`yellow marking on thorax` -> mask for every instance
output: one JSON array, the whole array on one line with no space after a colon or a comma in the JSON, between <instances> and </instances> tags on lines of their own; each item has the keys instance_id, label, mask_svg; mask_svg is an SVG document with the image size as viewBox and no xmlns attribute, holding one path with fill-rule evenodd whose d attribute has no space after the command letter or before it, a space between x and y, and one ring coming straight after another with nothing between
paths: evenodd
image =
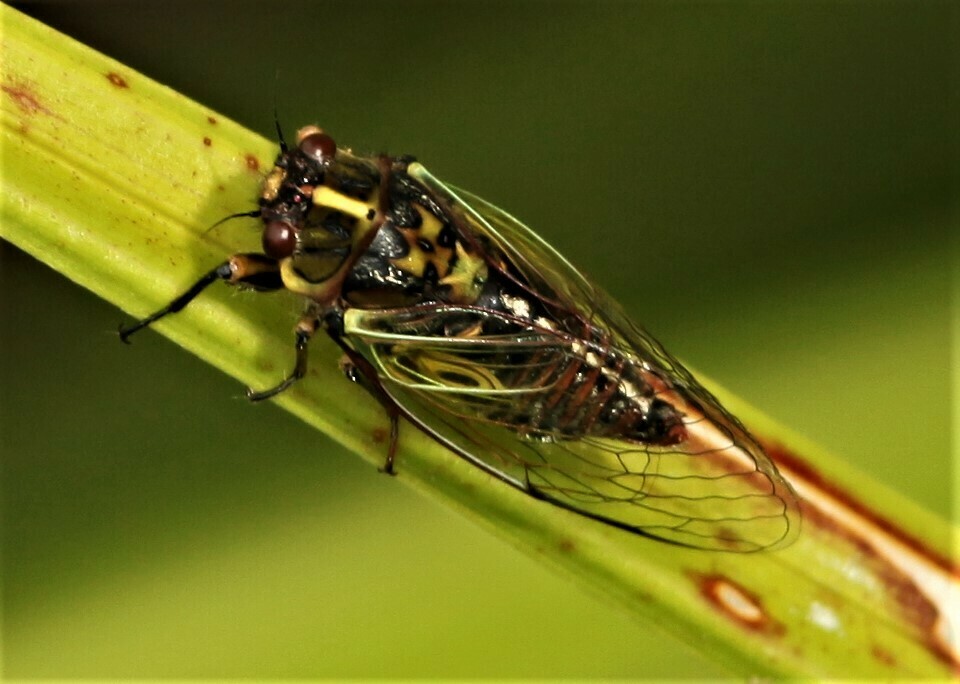
<instances>
[{"instance_id":1,"label":"yellow marking on thorax","mask_svg":"<svg viewBox=\"0 0 960 684\"><path fill-rule=\"evenodd\" d=\"M323 184L315 188L312 195L313 206L321 206L331 208L356 218L362 222L366 222L368 228L370 221L367 217L371 209L375 211L378 193L374 192L371 198L367 201L362 201L348 196Z\"/></svg>"},{"instance_id":2,"label":"yellow marking on thorax","mask_svg":"<svg viewBox=\"0 0 960 684\"><path fill-rule=\"evenodd\" d=\"M452 302L462 304L471 304L475 302L481 293L488 274L488 266L484 259L475 254L468 254L459 241L456 245L457 259L453 269L444 277L439 280L439 284L449 288L448 299Z\"/></svg>"},{"instance_id":3,"label":"yellow marking on thorax","mask_svg":"<svg viewBox=\"0 0 960 684\"><path fill-rule=\"evenodd\" d=\"M294 261L293 257L287 257L280 262L281 277L285 288L293 293L308 297L320 302L327 302L331 297L335 297L336 293L331 293L333 277L318 283L311 283L299 275L294 269Z\"/></svg>"},{"instance_id":4,"label":"yellow marking on thorax","mask_svg":"<svg viewBox=\"0 0 960 684\"><path fill-rule=\"evenodd\" d=\"M324 185L315 188L312 195L313 206L332 209L358 219L351 235L352 249L339 268L321 282L310 282L297 272L296 267L298 260L311 258L306 255L296 255L283 259L280 264L281 277L286 288L292 292L308 297L322 304L330 304L339 297L343 282L356 261L361 256L359 247L365 243L369 244L368 236L376 220L379 191L374 191L368 201L357 200Z\"/></svg>"},{"instance_id":5,"label":"yellow marking on thorax","mask_svg":"<svg viewBox=\"0 0 960 684\"><path fill-rule=\"evenodd\" d=\"M449 247L442 247L438 245L439 236L444 225L438 218L418 204L413 204L421 219L421 224L419 228L409 228L399 227L400 231L408 243L408 253L402 257L390 259L390 263L400 269L415 276L422 276L428 264L432 263L436 269L439 276L447 274L451 269L450 265L453 254L453 249ZM418 243L421 239L429 242L434 247L434 251L428 252L422 249Z\"/></svg>"}]
</instances>

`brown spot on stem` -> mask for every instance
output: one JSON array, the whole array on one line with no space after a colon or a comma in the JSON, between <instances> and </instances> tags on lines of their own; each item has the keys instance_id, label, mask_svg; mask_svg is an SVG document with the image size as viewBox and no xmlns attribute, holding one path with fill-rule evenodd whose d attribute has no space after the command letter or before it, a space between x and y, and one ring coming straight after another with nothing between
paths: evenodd
<instances>
[{"instance_id":1,"label":"brown spot on stem","mask_svg":"<svg viewBox=\"0 0 960 684\"><path fill-rule=\"evenodd\" d=\"M896 658L888 651L877 645L872 645L871 652L875 659L888 666L893 667L897 666Z\"/></svg>"},{"instance_id":2,"label":"brown spot on stem","mask_svg":"<svg viewBox=\"0 0 960 684\"><path fill-rule=\"evenodd\" d=\"M811 465L796 454L781 445L764 441L762 445L767 454L778 466L782 466L790 473L808 482L810 486L822 491L840 502L847 508L866 519L897 540L952 574L960 576L960 570L944 556L927 545L872 509L846 491L827 479ZM805 516L809 506L804 508Z\"/></svg>"},{"instance_id":3,"label":"brown spot on stem","mask_svg":"<svg viewBox=\"0 0 960 684\"><path fill-rule=\"evenodd\" d=\"M916 627L922 636L920 640L929 651L956 671L960 671L960 655L951 634L949 592L943 591L943 587L957 587L960 569L945 556L892 521L828 478L799 456L778 444L764 443L764 449L798 490L805 523L847 542L861 555L861 562L884 587L887 595L899 607L901 615Z\"/></svg>"},{"instance_id":4,"label":"brown spot on stem","mask_svg":"<svg viewBox=\"0 0 960 684\"><path fill-rule=\"evenodd\" d=\"M203 139L203 144L208 147L212 145L212 141L211 138L205 136Z\"/></svg>"},{"instance_id":5,"label":"brown spot on stem","mask_svg":"<svg viewBox=\"0 0 960 684\"><path fill-rule=\"evenodd\" d=\"M697 584L701 594L709 603L711 607L740 625L753 631L774 636L781 636L785 630L784 626L769 615L758 596L732 580L720 574L707 575L689 571L689 575Z\"/></svg>"},{"instance_id":6,"label":"brown spot on stem","mask_svg":"<svg viewBox=\"0 0 960 684\"><path fill-rule=\"evenodd\" d=\"M0 90L8 96L20 110L24 114L31 116L41 113L54 116L53 112L43 105L32 87L26 82L18 83L6 83L0 86Z\"/></svg>"},{"instance_id":7,"label":"brown spot on stem","mask_svg":"<svg viewBox=\"0 0 960 684\"><path fill-rule=\"evenodd\" d=\"M212 125L216 125L217 124L217 120L216 118L212 116L208 116L207 119L208 123Z\"/></svg>"},{"instance_id":8,"label":"brown spot on stem","mask_svg":"<svg viewBox=\"0 0 960 684\"><path fill-rule=\"evenodd\" d=\"M383 428L374 428L371 433L371 437L376 444L381 444L385 442L388 436L388 431Z\"/></svg>"},{"instance_id":9,"label":"brown spot on stem","mask_svg":"<svg viewBox=\"0 0 960 684\"><path fill-rule=\"evenodd\" d=\"M130 88L127 82L122 76L115 72L109 72L106 76L110 83L119 88L126 89Z\"/></svg>"},{"instance_id":10,"label":"brown spot on stem","mask_svg":"<svg viewBox=\"0 0 960 684\"><path fill-rule=\"evenodd\" d=\"M245 155L245 161L247 168L253 171L259 171L260 167L259 160L252 154L249 153Z\"/></svg>"}]
</instances>

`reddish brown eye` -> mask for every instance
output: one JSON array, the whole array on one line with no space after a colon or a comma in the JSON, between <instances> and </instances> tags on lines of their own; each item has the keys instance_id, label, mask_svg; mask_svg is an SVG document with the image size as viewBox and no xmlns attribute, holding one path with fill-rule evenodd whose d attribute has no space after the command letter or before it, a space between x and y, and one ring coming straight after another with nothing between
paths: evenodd
<instances>
[{"instance_id":1,"label":"reddish brown eye","mask_svg":"<svg viewBox=\"0 0 960 684\"><path fill-rule=\"evenodd\" d=\"M302 152L308 156L321 161L327 161L332 160L336 152L336 144L332 137L323 132L316 132L308 135L300 141L299 146Z\"/></svg>"},{"instance_id":2,"label":"reddish brown eye","mask_svg":"<svg viewBox=\"0 0 960 684\"><path fill-rule=\"evenodd\" d=\"M275 220L269 222L265 225L262 237L262 245L264 253L271 258L280 259L290 256L294 251L296 244L295 234L293 226L283 221Z\"/></svg>"}]
</instances>

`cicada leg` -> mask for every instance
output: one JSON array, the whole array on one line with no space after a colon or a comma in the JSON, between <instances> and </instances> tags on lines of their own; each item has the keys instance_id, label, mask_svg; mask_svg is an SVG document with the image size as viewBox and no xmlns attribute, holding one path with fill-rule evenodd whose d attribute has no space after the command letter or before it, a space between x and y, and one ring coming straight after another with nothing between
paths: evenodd
<instances>
[{"instance_id":1,"label":"cicada leg","mask_svg":"<svg viewBox=\"0 0 960 684\"><path fill-rule=\"evenodd\" d=\"M277 290L283 288L279 265L276 260L261 254L249 253L234 255L201 277L186 291L161 309L129 326L121 326L118 331L120 339L127 344L131 335L170 314L179 312L211 284L219 280L234 284L245 285L261 291Z\"/></svg>"},{"instance_id":2,"label":"cicada leg","mask_svg":"<svg viewBox=\"0 0 960 684\"><path fill-rule=\"evenodd\" d=\"M298 321L295 332L295 348L296 352L294 368L288 376L277 385L266 390L258 391L248 388L246 395L250 401L257 402L270 398L284 391L306 375L308 363L308 343L315 333L319 325L318 308L314 306L310 306L307 311Z\"/></svg>"},{"instance_id":3,"label":"cicada leg","mask_svg":"<svg viewBox=\"0 0 960 684\"><path fill-rule=\"evenodd\" d=\"M394 466L399 434L399 423L400 411L397 405L382 386L376 371L369 361L349 346L342 338L343 319L342 312L335 310L328 313L324 319L324 328L333 341L343 350L344 354L340 362L340 367L348 379L360 385L382 405L390 422L390 435L387 455L384 464L379 470L391 476L396 475Z\"/></svg>"}]
</instances>

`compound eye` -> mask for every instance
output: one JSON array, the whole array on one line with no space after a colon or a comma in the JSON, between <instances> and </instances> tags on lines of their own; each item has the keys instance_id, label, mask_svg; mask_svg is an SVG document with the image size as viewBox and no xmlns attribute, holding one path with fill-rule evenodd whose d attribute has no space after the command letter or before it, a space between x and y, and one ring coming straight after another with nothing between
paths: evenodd
<instances>
[{"instance_id":1,"label":"compound eye","mask_svg":"<svg viewBox=\"0 0 960 684\"><path fill-rule=\"evenodd\" d=\"M262 245L264 253L268 256L275 259L283 259L293 254L296 244L295 231L293 226L287 222L278 220L274 220L267 223L264 228L262 238Z\"/></svg>"},{"instance_id":2,"label":"compound eye","mask_svg":"<svg viewBox=\"0 0 960 684\"><path fill-rule=\"evenodd\" d=\"M299 146L300 150L307 156L322 162L328 162L333 160L337 149L336 144L332 137L325 133L321 132L314 132L306 136L300 141Z\"/></svg>"}]
</instances>

